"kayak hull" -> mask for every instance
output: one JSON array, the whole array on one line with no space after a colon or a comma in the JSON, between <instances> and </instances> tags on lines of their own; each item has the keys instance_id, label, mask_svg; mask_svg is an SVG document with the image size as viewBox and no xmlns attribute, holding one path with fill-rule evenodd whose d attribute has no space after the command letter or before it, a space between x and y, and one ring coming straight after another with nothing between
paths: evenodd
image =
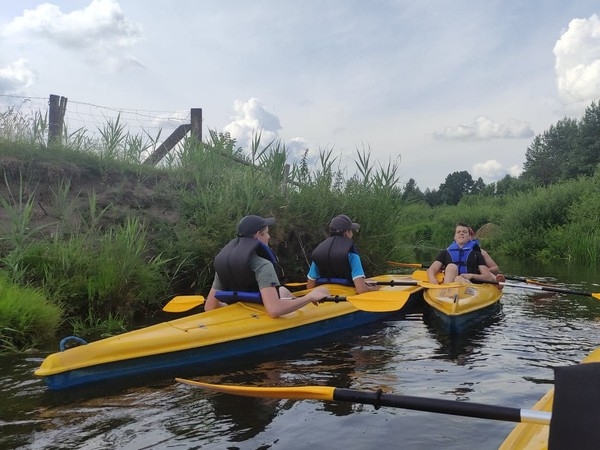
<instances>
[{"instance_id":1,"label":"kayak hull","mask_svg":"<svg viewBox=\"0 0 600 450\"><path fill-rule=\"evenodd\" d=\"M503 291L493 284L454 284L427 289L422 296L429 306L431 311L436 317L445 331L451 334L460 333L473 326L485 320L497 312L500 308L500 301Z\"/></svg>"},{"instance_id":2,"label":"kayak hull","mask_svg":"<svg viewBox=\"0 0 600 450\"><path fill-rule=\"evenodd\" d=\"M127 377L165 373L172 373L176 370L188 370L201 371L203 364L231 360L237 356L263 351L274 347L314 338L380 320L399 311L377 313L361 311L347 301L321 303L317 306L311 304L284 316L274 319L269 317L262 305L240 302L221 308L184 317L86 344L48 355L34 374L44 378L49 389L58 390ZM343 296L355 295L354 288L330 285L331 294ZM385 289L409 291L412 297L420 291L418 286L397 286Z\"/></svg>"},{"instance_id":3,"label":"kayak hull","mask_svg":"<svg viewBox=\"0 0 600 450\"><path fill-rule=\"evenodd\" d=\"M549 430L549 425L541 425L524 423L520 423L514 427L511 432L503 442L498 450L544 450L548 449ZM541 411L552 412L552 408L554 397L554 388L551 388L531 409L537 411ZM600 347L588 355L581 363L600 362Z\"/></svg>"}]
</instances>

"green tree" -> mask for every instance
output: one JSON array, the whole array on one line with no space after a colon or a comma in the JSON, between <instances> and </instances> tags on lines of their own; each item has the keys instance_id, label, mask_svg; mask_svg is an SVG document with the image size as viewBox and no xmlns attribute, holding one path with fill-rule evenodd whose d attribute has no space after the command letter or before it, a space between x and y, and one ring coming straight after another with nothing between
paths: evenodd
<instances>
[{"instance_id":1,"label":"green tree","mask_svg":"<svg viewBox=\"0 0 600 450\"><path fill-rule=\"evenodd\" d=\"M568 161L568 166L566 169L566 178L574 178L580 175L592 176L596 167L600 161L600 103L593 102L586 110L583 117L580 121L578 127L578 133L574 149L574 153Z\"/></svg>"},{"instance_id":2,"label":"green tree","mask_svg":"<svg viewBox=\"0 0 600 450\"><path fill-rule=\"evenodd\" d=\"M579 166L576 156L576 147L578 132L578 127L576 119L564 118L558 122L540 135L536 136L526 152L526 159L524 166L523 178L531 180L538 185L547 186L557 182L561 179L576 177L578 173L569 168Z\"/></svg>"},{"instance_id":3,"label":"green tree","mask_svg":"<svg viewBox=\"0 0 600 450\"><path fill-rule=\"evenodd\" d=\"M425 201L425 196L418 187L415 180L411 177L406 184L403 191L402 195L402 199L408 202Z\"/></svg>"},{"instance_id":4,"label":"green tree","mask_svg":"<svg viewBox=\"0 0 600 450\"><path fill-rule=\"evenodd\" d=\"M479 194L484 192L486 186L484 182L480 176L473 184L473 185L470 191L471 194Z\"/></svg>"},{"instance_id":5,"label":"green tree","mask_svg":"<svg viewBox=\"0 0 600 450\"><path fill-rule=\"evenodd\" d=\"M427 188L424 193L425 200L431 207L443 204L443 199L439 190Z\"/></svg>"},{"instance_id":6,"label":"green tree","mask_svg":"<svg viewBox=\"0 0 600 450\"><path fill-rule=\"evenodd\" d=\"M445 182L440 185L439 190L442 202L451 205L457 205L463 195L471 193L474 185L475 184L471 175L466 171L461 171L459 172L453 172L446 177Z\"/></svg>"}]
</instances>

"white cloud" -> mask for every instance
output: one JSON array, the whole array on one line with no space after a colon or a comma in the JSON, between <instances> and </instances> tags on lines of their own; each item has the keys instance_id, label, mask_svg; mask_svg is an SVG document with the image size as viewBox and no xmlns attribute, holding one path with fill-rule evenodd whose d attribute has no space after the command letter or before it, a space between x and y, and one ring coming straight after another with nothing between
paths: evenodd
<instances>
[{"instance_id":1,"label":"white cloud","mask_svg":"<svg viewBox=\"0 0 600 450\"><path fill-rule=\"evenodd\" d=\"M294 137L286 143L286 149L288 153L288 158L295 162L303 158L306 151L308 148L307 159L308 161L312 161L314 158L313 152L310 151L310 147L305 139L301 137Z\"/></svg>"},{"instance_id":2,"label":"white cloud","mask_svg":"<svg viewBox=\"0 0 600 450\"><path fill-rule=\"evenodd\" d=\"M473 164L472 173L473 178L476 179L480 177L487 183L494 182L499 180L508 174L515 177L519 176L522 171L521 167L517 165L512 166L507 169L503 167L501 163L496 160L486 160L488 161Z\"/></svg>"},{"instance_id":3,"label":"white cloud","mask_svg":"<svg viewBox=\"0 0 600 450\"><path fill-rule=\"evenodd\" d=\"M589 19L575 19L571 20L566 31L561 36L554 46L555 66L559 94L564 102L568 104L584 102L588 103L600 97L600 18L594 13Z\"/></svg>"},{"instance_id":4,"label":"white cloud","mask_svg":"<svg viewBox=\"0 0 600 450\"><path fill-rule=\"evenodd\" d=\"M141 65L135 58L127 54L127 51L142 39L142 29L140 25L130 23L125 17L118 2L114 0L94 0L85 8L64 14L58 6L45 2L34 9L26 9L23 14L2 27L1 34L5 39L13 41L17 43L30 41L34 39L46 41L68 50L84 51L88 60L95 62L101 61L109 67L115 70L121 70L127 67Z\"/></svg>"},{"instance_id":5,"label":"white cloud","mask_svg":"<svg viewBox=\"0 0 600 450\"><path fill-rule=\"evenodd\" d=\"M261 143L263 146L278 138L281 127L279 118L267 110L260 102L257 98L251 98L245 102L238 100L234 101L234 114L230 123L224 127L224 131L230 133L231 137L235 139L242 148L250 148L254 136L261 135Z\"/></svg>"},{"instance_id":6,"label":"white cloud","mask_svg":"<svg viewBox=\"0 0 600 450\"><path fill-rule=\"evenodd\" d=\"M28 61L22 58L12 63L11 63L4 67L0 67L0 93L16 93L32 85L36 77L35 72Z\"/></svg>"},{"instance_id":7,"label":"white cloud","mask_svg":"<svg viewBox=\"0 0 600 450\"><path fill-rule=\"evenodd\" d=\"M438 140L457 140L466 141L481 140L500 139L504 138L513 139L528 138L533 136L533 132L529 123L515 119L509 119L506 124L498 123L486 116L480 115L470 124L463 124L452 127L446 127L443 131L433 133L433 137Z\"/></svg>"},{"instance_id":8,"label":"white cloud","mask_svg":"<svg viewBox=\"0 0 600 450\"><path fill-rule=\"evenodd\" d=\"M522 174L523 170L523 167L520 165L514 165L510 167L508 171L508 174L513 177L518 177Z\"/></svg>"}]
</instances>

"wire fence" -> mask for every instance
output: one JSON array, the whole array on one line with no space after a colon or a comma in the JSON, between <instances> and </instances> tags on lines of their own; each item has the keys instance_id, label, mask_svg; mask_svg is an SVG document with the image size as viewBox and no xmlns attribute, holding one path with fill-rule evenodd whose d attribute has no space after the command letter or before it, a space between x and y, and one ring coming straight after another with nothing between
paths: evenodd
<instances>
[{"instance_id":1,"label":"wire fence","mask_svg":"<svg viewBox=\"0 0 600 450\"><path fill-rule=\"evenodd\" d=\"M80 130L85 130L88 137L93 138L99 137L104 126L108 123L117 121L125 127L125 131L133 135L142 134L155 139L159 134L163 139L179 126L186 123L190 123L190 109L179 111L147 110L108 106L104 106L68 99L68 105L65 112L64 123L68 134ZM33 117L36 113L47 118L49 107L49 97L35 97L0 94L0 112L4 112L10 109L26 117Z\"/></svg>"}]
</instances>

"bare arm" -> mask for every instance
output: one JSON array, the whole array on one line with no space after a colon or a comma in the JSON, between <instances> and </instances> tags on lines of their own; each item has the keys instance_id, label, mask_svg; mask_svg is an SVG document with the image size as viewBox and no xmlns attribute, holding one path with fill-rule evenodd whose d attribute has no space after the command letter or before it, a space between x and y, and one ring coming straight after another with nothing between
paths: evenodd
<instances>
[{"instance_id":1,"label":"bare arm","mask_svg":"<svg viewBox=\"0 0 600 450\"><path fill-rule=\"evenodd\" d=\"M207 297L204 307L205 311L207 311L215 309L224 306L226 306L226 304L219 301L216 297L216 293L217 291L213 288L211 288Z\"/></svg>"},{"instance_id":2,"label":"bare arm","mask_svg":"<svg viewBox=\"0 0 600 450\"><path fill-rule=\"evenodd\" d=\"M489 269L486 265L479 265L478 267L481 274L467 273L460 275L465 280L473 281L488 282L496 282L496 277Z\"/></svg>"},{"instance_id":3,"label":"bare arm","mask_svg":"<svg viewBox=\"0 0 600 450\"><path fill-rule=\"evenodd\" d=\"M322 287L316 288L306 295L301 297L283 298L279 298L276 287L267 287L260 290L262 301L269 316L275 318L292 312L310 303L315 303L327 296L329 292L326 288Z\"/></svg>"},{"instance_id":4,"label":"bare arm","mask_svg":"<svg viewBox=\"0 0 600 450\"><path fill-rule=\"evenodd\" d=\"M366 292L379 290L379 286L377 285L368 284L365 279L364 277L358 277L353 280L353 281L357 294L360 294Z\"/></svg>"},{"instance_id":5,"label":"bare arm","mask_svg":"<svg viewBox=\"0 0 600 450\"><path fill-rule=\"evenodd\" d=\"M493 274L496 275L500 273L499 267L491 257L488 252L482 249L481 253L484 258L486 265Z\"/></svg>"},{"instance_id":6,"label":"bare arm","mask_svg":"<svg viewBox=\"0 0 600 450\"><path fill-rule=\"evenodd\" d=\"M443 266L441 262L436 260L430 266L427 270L427 272L428 278L430 283L438 284L438 282L436 278L436 274L441 270Z\"/></svg>"}]
</instances>

